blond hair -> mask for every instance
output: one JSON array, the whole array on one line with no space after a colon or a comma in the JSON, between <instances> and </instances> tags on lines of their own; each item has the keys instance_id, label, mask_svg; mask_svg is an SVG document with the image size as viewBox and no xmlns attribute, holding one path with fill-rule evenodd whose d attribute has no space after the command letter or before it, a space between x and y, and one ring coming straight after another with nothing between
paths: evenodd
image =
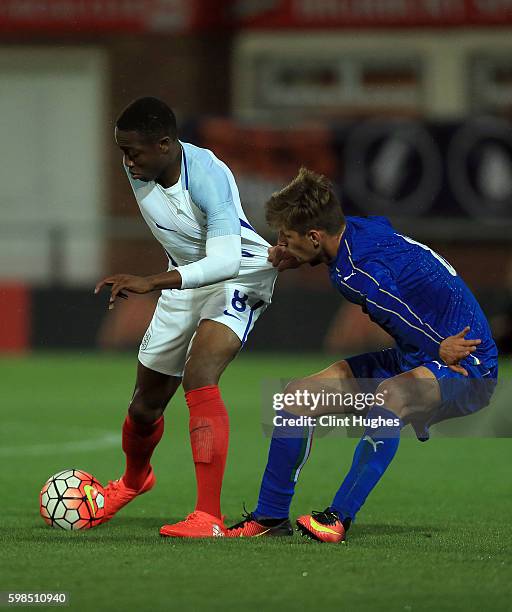
<instances>
[{"instance_id":1,"label":"blond hair","mask_svg":"<svg viewBox=\"0 0 512 612\"><path fill-rule=\"evenodd\" d=\"M321 229L332 235L337 234L344 226L345 220L341 205L333 190L331 182L325 177L302 167L296 177L285 187L272 195L266 204L266 219L271 228L279 230L284 229L293 230L303 234L312 229Z\"/></svg>"}]
</instances>

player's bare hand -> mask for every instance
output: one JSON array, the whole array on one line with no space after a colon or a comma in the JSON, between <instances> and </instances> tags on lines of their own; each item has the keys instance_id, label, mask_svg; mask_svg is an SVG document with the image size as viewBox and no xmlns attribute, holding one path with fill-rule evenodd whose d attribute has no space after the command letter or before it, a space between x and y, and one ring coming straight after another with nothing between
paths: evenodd
<instances>
[{"instance_id":1,"label":"player's bare hand","mask_svg":"<svg viewBox=\"0 0 512 612\"><path fill-rule=\"evenodd\" d=\"M105 286L110 286L111 293L109 303L109 310L113 309L116 298L119 297L125 299L129 298L126 292L130 292L140 294L144 294L153 290L152 283L145 277L123 274L117 274L105 278L96 285L94 293L97 294Z\"/></svg>"},{"instance_id":2,"label":"player's bare hand","mask_svg":"<svg viewBox=\"0 0 512 612\"><path fill-rule=\"evenodd\" d=\"M454 371L468 377L468 372L459 362L464 359L477 350L478 345L481 343L481 339L465 339L465 337L470 330L470 327L466 327L456 335L447 337L440 343L439 354L442 360Z\"/></svg>"},{"instance_id":3,"label":"player's bare hand","mask_svg":"<svg viewBox=\"0 0 512 612\"><path fill-rule=\"evenodd\" d=\"M288 252L285 246L279 245L268 248L268 261L272 263L273 266L277 268L279 272L288 269L298 268L301 264L295 257Z\"/></svg>"}]
</instances>

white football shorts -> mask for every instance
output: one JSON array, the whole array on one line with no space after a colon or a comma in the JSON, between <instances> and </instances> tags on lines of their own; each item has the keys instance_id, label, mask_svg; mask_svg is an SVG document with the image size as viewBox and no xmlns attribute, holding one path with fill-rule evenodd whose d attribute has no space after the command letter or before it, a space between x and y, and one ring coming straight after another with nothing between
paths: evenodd
<instances>
[{"instance_id":1,"label":"white football shorts","mask_svg":"<svg viewBox=\"0 0 512 612\"><path fill-rule=\"evenodd\" d=\"M194 335L201 320L207 319L219 322L227 326L239 337L243 347L255 323L269 305L277 273L274 269L267 269L255 274L250 274L210 286L181 290L177 289L163 290L157 304L152 320L141 342L138 358L141 363L148 368L167 375L182 377L185 363Z\"/></svg>"}]
</instances>

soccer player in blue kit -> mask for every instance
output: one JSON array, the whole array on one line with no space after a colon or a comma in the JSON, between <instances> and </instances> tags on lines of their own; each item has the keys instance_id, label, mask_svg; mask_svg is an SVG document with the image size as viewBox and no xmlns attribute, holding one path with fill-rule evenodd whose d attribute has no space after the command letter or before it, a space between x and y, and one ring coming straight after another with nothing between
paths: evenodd
<instances>
[{"instance_id":1,"label":"soccer player in blue kit","mask_svg":"<svg viewBox=\"0 0 512 612\"><path fill-rule=\"evenodd\" d=\"M374 405L365 412L366 422L378 425L368 426L356 447L351 467L329 506L324 511L298 517L297 528L305 535L322 542L343 542L350 524L390 464L398 449L401 429L407 424L412 425L419 440L428 440L429 426L444 420L472 413L487 405L496 385L498 370L498 353L486 317L474 296L451 265L428 247L400 234L382 217L346 217L328 179L302 168L296 178L267 202L266 212L268 224L278 231L278 245L269 249L269 259L280 271L307 263L327 265L332 285L349 301L358 304L369 317L391 335L395 342L395 347L338 361L321 372L289 384L285 392L295 393L329 384L341 392L353 393L371 382L375 381L374 394L386 399L381 405ZM314 427L301 425L296 407L288 407L280 412L284 426L275 426L256 509L226 531L229 537L251 537L292 534L289 511L298 476L309 455ZM349 407L336 412L356 412ZM334 412L328 405L324 413Z\"/></svg>"}]
</instances>

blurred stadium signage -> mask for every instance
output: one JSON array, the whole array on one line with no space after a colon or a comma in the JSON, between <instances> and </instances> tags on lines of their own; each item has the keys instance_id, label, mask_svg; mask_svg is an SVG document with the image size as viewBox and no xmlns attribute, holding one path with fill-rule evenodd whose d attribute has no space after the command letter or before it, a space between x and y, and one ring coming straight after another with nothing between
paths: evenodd
<instances>
[{"instance_id":1,"label":"blurred stadium signage","mask_svg":"<svg viewBox=\"0 0 512 612\"><path fill-rule=\"evenodd\" d=\"M347 194L358 207L368 214L403 215L416 215L430 209L441 189L443 169L441 154L436 142L425 126L417 122L400 120L394 121L370 120L361 124L356 124L349 132L345 147L345 187Z\"/></svg>"},{"instance_id":2,"label":"blurred stadium signage","mask_svg":"<svg viewBox=\"0 0 512 612\"><path fill-rule=\"evenodd\" d=\"M126 31L183 32L232 26L246 28L331 28L354 27L485 26L512 25L512 0L217 0L0 0L0 31L7 33L23 31L36 31L40 34L71 31L88 33Z\"/></svg>"},{"instance_id":3,"label":"blurred stadium signage","mask_svg":"<svg viewBox=\"0 0 512 612\"><path fill-rule=\"evenodd\" d=\"M462 122L431 122L397 119L374 119L350 122L304 126L296 125L291 129L220 119L203 119L193 126L193 141L212 150L234 170L246 211L259 231L267 233L262 204L271 194L293 178L301 165L330 177L342 195L345 211L350 214L380 214L397 219L463 219L478 218L497 227L512 220L512 124L507 120L483 117Z\"/></svg>"},{"instance_id":4,"label":"blurred stadium signage","mask_svg":"<svg viewBox=\"0 0 512 612\"><path fill-rule=\"evenodd\" d=\"M512 128L507 121L493 117L483 117L463 124L454 134L447 152L447 170L454 193L461 206L473 216L482 218L505 217L512 217Z\"/></svg>"},{"instance_id":5,"label":"blurred stadium signage","mask_svg":"<svg viewBox=\"0 0 512 612\"><path fill-rule=\"evenodd\" d=\"M223 7L227 4L222 0L210 0L206 3L199 0L0 0L0 31L7 33L22 31L30 31L42 34L65 33L69 31L89 33L106 32L142 32L146 31L181 32L220 26L224 19Z\"/></svg>"},{"instance_id":6,"label":"blurred stadium signage","mask_svg":"<svg viewBox=\"0 0 512 612\"><path fill-rule=\"evenodd\" d=\"M240 25L251 28L314 28L368 27L469 26L510 25L512 21L512 0L313 0L235 0L235 13Z\"/></svg>"}]
</instances>

